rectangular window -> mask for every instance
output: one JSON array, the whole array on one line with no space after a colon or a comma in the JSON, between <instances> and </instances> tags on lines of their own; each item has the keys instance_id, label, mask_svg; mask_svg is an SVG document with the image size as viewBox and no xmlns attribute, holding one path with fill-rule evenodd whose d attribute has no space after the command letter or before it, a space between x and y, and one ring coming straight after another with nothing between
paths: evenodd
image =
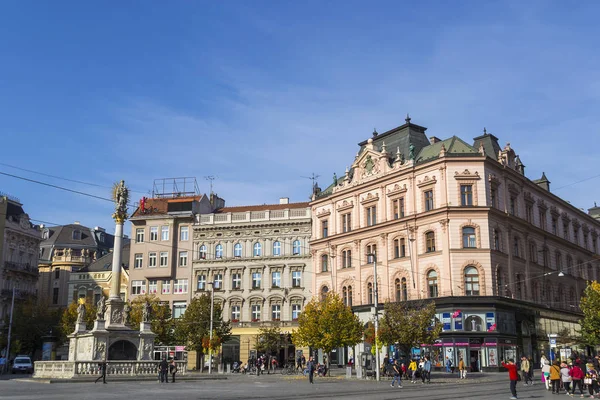
<instances>
[{"instance_id":1,"label":"rectangular window","mask_svg":"<svg viewBox=\"0 0 600 400\"><path fill-rule=\"evenodd\" d=\"M405 238L394 239L394 257L397 258L405 257L406 255L406 247Z\"/></svg>"},{"instance_id":2,"label":"rectangular window","mask_svg":"<svg viewBox=\"0 0 600 400\"><path fill-rule=\"evenodd\" d=\"M213 289L216 290L222 290L223 288L223 275L219 273L217 274L215 274L213 278Z\"/></svg>"},{"instance_id":3,"label":"rectangular window","mask_svg":"<svg viewBox=\"0 0 600 400\"><path fill-rule=\"evenodd\" d=\"M144 228L137 228L136 231L136 242L139 243L143 243L144 241Z\"/></svg>"},{"instance_id":4,"label":"rectangular window","mask_svg":"<svg viewBox=\"0 0 600 400\"><path fill-rule=\"evenodd\" d=\"M343 233L350 232L351 230L351 213L347 213L342 215L342 231Z\"/></svg>"},{"instance_id":5,"label":"rectangular window","mask_svg":"<svg viewBox=\"0 0 600 400\"><path fill-rule=\"evenodd\" d=\"M517 202L515 197L513 196L510 197L509 206L509 211L511 215L517 215Z\"/></svg>"},{"instance_id":6,"label":"rectangular window","mask_svg":"<svg viewBox=\"0 0 600 400\"><path fill-rule=\"evenodd\" d=\"M133 280L132 283L132 294L135 295L145 294L145 290L146 286L145 284L145 280Z\"/></svg>"},{"instance_id":7,"label":"rectangular window","mask_svg":"<svg viewBox=\"0 0 600 400\"><path fill-rule=\"evenodd\" d=\"M329 221L325 220L321 222L322 234L322 238L324 238L328 237L328 222Z\"/></svg>"},{"instance_id":8,"label":"rectangular window","mask_svg":"<svg viewBox=\"0 0 600 400\"><path fill-rule=\"evenodd\" d=\"M301 305L299 304L293 304L292 307L292 318L293 320L297 320L301 312Z\"/></svg>"},{"instance_id":9,"label":"rectangular window","mask_svg":"<svg viewBox=\"0 0 600 400\"><path fill-rule=\"evenodd\" d=\"M161 226L161 240L164 241L168 241L169 239L169 226Z\"/></svg>"},{"instance_id":10,"label":"rectangular window","mask_svg":"<svg viewBox=\"0 0 600 400\"><path fill-rule=\"evenodd\" d=\"M252 312L252 321L255 322L260 321L261 315L261 306L257 304L255 304L251 306Z\"/></svg>"},{"instance_id":11,"label":"rectangular window","mask_svg":"<svg viewBox=\"0 0 600 400\"><path fill-rule=\"evenodd\" d=\"M148 293L151 294L155 294L157 293L158 285L157 280L149 280L148 283Z\"/></svg>"},{"instance_id":12,"label":"rectangular window","mask_svg":"<svg viewBox=\"0 0 600 400\"><path fill-rule=\"evenodd\" d=\"M533 205L530 204L526 204L526 219L529 223L533 223Z\"/></svg>"},{"instance_id":13,"label":"rectangular window","mask_svg":"<svg viewBox=\"0 0 600 400\"><path fill-rule=\"evenodd\" d=\"M170 294L171 292L171 280L163 280L162 285L162 294Z\"/></svg>"},{"instance_id":14,"label":"rectangular window","mask_svg":"<svg viewBox=\"0 0 600 400\"><path fill-rule=\"evenodd\" d=\"M180 241L188 241L189 239L189 227L187 226L181 226L180 229Z\"/></svg>"},{"instance_id":15,"label":"rectangular window","mask_svg":"<svg viewBox=\"0 0 600 400\"><path fill-rule=\"evenodd\" d=\"M372 226L376 224L377 222L377 215L376 206L366 207L366 222L367 226Z\"/></svg>"},{"instance_id":16,"label":"rectangular window","mask_svg":"<svg viewBox=\"0 0 600 400\"><path fill-rule=\"evenodd\" d=\"M393 200L392 204L393 214L393 218L396 219L403 218L404 216L404 198L401 198Z\"/></svg>"},{"instance_id":17,"label":"rectangular window","mask_svg":"<svg viewBox=\"0 0 600 400\"><path fill-rule=\"evenodd\" d=\"M554 235L558 235L558 230L557 225L558 227L557 219L554 217L552 217L552 232Z\"/></svg>"},{"instance_id":18,"label":"rectangular window","mask_svg":"<svg viewBox=\"0 0 600 400\"><path fill-rule=\"evenodd\" d=\"M281 272L277 271L273 272L272 273L272 287L277 288L281 287Z\"/></svg>"},{"instance_id":19,"label":"rectangular window","mask_svg":"<svg viewBox=\"0 0 600 400\"><path fill-rule=\"evenodd\" d=\"M461 205L464 206L472 206L473 204L473 192L472 185L460 185L461 197Z\"/></svg>"},{"instance_id":20,"label":"rectangular window","mask_svg":"<svg viewBox=\"0 0 600 400\"><path fill-rule=\"evenodd\" d=\"M188 262L188 252L186 251L183 251L179 252L179 266L182 267L186 267Z\"/></svg>"},{"instance_id":21,"label":"rectangular window","mask_svg":"<svg viewBox=\"0 0 600 400\"><path fill-rule=\"evenodd\" d=\"M433 190L428 190L424 192L424 205L425 211L430 211L434 209L434 205Z\"/></svg>"},{"instance_id":22,"label":"rectangular window","mask_svg":"<svg viewBox=\"0 0 600 400\"><path fill-rule=\"evenodd\" d=\"M160 252L160 267L164 267L168 266L168 252Z\"/></svg>"},{"instance_id":23,"label":"rectangular window","mask_svg":"<svg viewBox=\"0 0 600 400\"><path fill-rule=\"evenodd\" d=\"M157 263L157 253L155 252L151 252L149 253L149 257L148 266L151 267L156 267Z\"/></svg>"},{"instance_id":24,"label":"rectangular window","mask_svg":"<svg viewBox=\"0 0 600 400\"><path fill-rule=\"evenodd\" d=\"M197 282L197 289L200 290L205 290L206 288L206 275L198 275Z\"/></svg>"},{"instance_id":25,"label":"rectangular window","mask_svg":"<svg viewBox=\"0 0 600 400\"><path fill-rule=\"evenodd\" d=\"M173 302L173 318L181 318L185 312L187 307L187 303L184 301L180 302Z\"/></svg>"},{"instance_id":26,"label":"rectangular window","mask_svg":"<svg viewBox=\"0 0 600 400\"><path fill-rule=\"evenodd\" d=\"M241 274L239 273L236 273L232 274L232 289L241 289L241 281L242 283Z\"/></svg>"},{"instance_id":27,"label":"rectangular window","mask_svg":"<svg viewBox=\"0 0 600 400\"><path fill-rule=\"evenodd\" d=\"M569 227L568 223L564 222L563 225L563 236L565 239L569 239Z\"/></svg>"},{"instance_id":28,"label":"rectangular window","mask_svg":"<svg viewBox=\"0 0 600 400\"><path fill-rule=\"evenodd\" d=\"M375 244L371 244L373 245L367 245L366 250L367 263L369 264L374 262L376 255L377 248Z\"/></svg>"},{"instance_id":29,"label":"rectangular window","mask_svg":"<svg viewBox=\"0 0 600 400\"><path fill-rule=\"evenodd\" d=\"M59 288L53 288L53 296L52 303L54 304L58 304L59 298Z\"/></svg>"},{"instance_id":30,"label":"rectangular window","mask_svg":"<svg viewBox=\"0 0 600 400\"><path fill-rule=\"evenodd\" d=\"M293 271L292 274L292 287L298 288L301 287L302 280L301 278L302 272L300 271Z\"/></svg>"},{"instance_id":31,"label":"rectangular window","mask_svg":"<svg viewBox=\"0 0 600 400\"><path fill-rule=\"evenodd\" d=\"M279 305L272 305L272 320L276 321L280 320L281 314L281 306Z\"/></svg>"},{"instance_id":32,"label":"rectangular window","mask_svg":"<svg viewBox=\"0 0 600 400\"><path fill-rule=\"evenodd\" d=\"M150 240L153 241L157 241L158 239L158 227L154 226L150 227Z\"/></svg>"},{"instance_id":33,"label":"rectangular window","mask_svg":"<svg viewBox=\"0 0 600 400\"><path fill-rule=\"evenodd\" d=\"M261 273L259 272L253 272L252 275L252 289L260 289L261 287Z\"/></svg>"},{"instance_id":34,"label":"rectangular window","mask_svg":"<svg viewBox=\"0 0 600 400\"><path fill-rule=\"evenodd\" d=\"M188 291L188 280L186 279L176 279L174 285L174 293L179 294L187 293Z\"/></svg>"},{"instance_id":35,"label":"rectangular window","mask_svg":"<svg viewBox=\"0 0 600 400\"><path fill-rule=\"evenodd\" d=\"M546 212L541 210L539 212L540 228L544 230L546 230Z\"/></svg>"},{"instance_id":36,"label":"rectangular window","mask_svg":"<svg viewBox=\"0 0 600 400\"><path fill-rule=\"evenodd\" d=\"M239 305L235 305L231 306L231 320L236 322L240 320L241 314L241 306Z\"/></svg>"},{"instance_id":37,"label":"rectangular window","mask_svg":"<svg viewBox=\"0 0 600 400\"><path fill-rule=\"evenodd\" d=\"M134 264L134 268L139 269L143 267L143 254L139 253L136 253L135 255Z\"/></svg>"},{"instance_id":38,"label":"rectangular window","mask_svg":"<svg viewBox=\"0 0 600 400\"><path fill-rule=\"evenodd\" d=\"M497 200L497 189L493 187L493 188L490 189L490 203L491 207L497 208L498 207Z\"/></svg>"}]
</instances>

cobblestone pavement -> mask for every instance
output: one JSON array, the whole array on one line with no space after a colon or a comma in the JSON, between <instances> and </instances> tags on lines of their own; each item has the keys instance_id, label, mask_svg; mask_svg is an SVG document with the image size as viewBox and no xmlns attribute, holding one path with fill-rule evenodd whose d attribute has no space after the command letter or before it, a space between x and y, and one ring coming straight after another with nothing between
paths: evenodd
<instances>
[{"instance_id":1,"label":"cobblestone pavement","mask_svg":"<svg viewBox=\"0 0 600 400\"><path fill-rule=\"evenodd\" d=\"M371 380L347 380L342 376L327 378L315 378L315 384L311 386L303 376L291 376L273 375L260 377L236 375L228 376L228 380L212 381L189 381L165 384L154 382L110 382L105 385L86 382L71 383L46 384L23 379L0 380L0 399L33 400L39 399L50 400L90 399L99 400L120 398L130 400L144 399L205 400L215 399L236 400L270 399L277 400L316 399L364 399L387 400L407 398L413 399L444 400L457 398L464 399L482 399L487 400L506 399L510 397L507 373L491 373L480 375L473 375L464 381L448 376L432 377L432 384L403 382L403 389L391 388L389 380L378 382ZM542 384L538 382L533 386L525 387L519 383L518 390L519 398L540 399L560 398L544 390Z\"/></svg>"}]
</instances>

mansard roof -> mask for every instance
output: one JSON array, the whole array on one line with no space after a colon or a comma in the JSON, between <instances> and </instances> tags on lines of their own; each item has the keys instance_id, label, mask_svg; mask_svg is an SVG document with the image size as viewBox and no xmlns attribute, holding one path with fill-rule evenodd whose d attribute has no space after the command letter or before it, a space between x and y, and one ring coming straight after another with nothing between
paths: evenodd
<instances>
[{"instance_id":1,"label":"mansard roof","mask_svg":"<svg viewBox=\"0 0 600 400\"><path fill-rule=\"evenodd\" d=\"M417 163L427 162L438 158L442 149L442 145L445 148L446 156L460 156L469 155L480 156L479 152L475 148L456 136L452 136L451 138L434 143L422 149L418 154L416 158Z\"/></svg>"}]
</instances>

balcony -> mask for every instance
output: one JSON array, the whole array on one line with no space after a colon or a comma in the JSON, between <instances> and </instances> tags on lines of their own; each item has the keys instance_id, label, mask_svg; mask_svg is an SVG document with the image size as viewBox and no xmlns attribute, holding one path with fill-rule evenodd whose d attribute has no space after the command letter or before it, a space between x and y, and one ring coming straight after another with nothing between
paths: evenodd
<instances>
[{"instance_id":1,"label":"balcony","mask_svg":"<svg viewBox=\"0 0 600 400\"><path fill-rule=\"evenodd\" d=\"M228 224L242 222L276 221L287 220L292 220L306 218L311 218L311 213L309 208L303 208L299 209L272 210L258 211L236 212L230 213L197 215L197 223L200 225L207 225Z\"/></svg>"},{"instance_id":2,"label":"balcony","mask_svg":"<svg viewBox=\"0 0 600 400\"><path fill-rule=\"evenodd\" d=\"M27 263L5 262L3 268L7 271L9 271L28 274L32 276L37 277L39 273L37 266L32 266Z\"/></svg>"}]
</instances>

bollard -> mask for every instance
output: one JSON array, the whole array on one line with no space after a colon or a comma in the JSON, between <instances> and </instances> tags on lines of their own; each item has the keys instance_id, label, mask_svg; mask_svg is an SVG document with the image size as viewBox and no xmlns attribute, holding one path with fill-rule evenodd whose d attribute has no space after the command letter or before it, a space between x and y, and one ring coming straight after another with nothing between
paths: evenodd
<instances>
[{"instance_id":1,"label":"bollard","mask_svg":"<svg viewBox=\"0 0 600 400\"><path fill-rule=\"evenodd\" d=\"M346 379L351 379L352 377L352 367L348 366L347 368L346 366Z\"/></svg>"},{"instance_id":2,"label":"bollard","mask_svg":"<svg viewBox=\"0 0 600 400\"><path fill-rule=\"evenodd\" d=\"M227 374L230 374L231 372L231 364L228 363L227 366Z\"/></svg>"}]
</instances>

